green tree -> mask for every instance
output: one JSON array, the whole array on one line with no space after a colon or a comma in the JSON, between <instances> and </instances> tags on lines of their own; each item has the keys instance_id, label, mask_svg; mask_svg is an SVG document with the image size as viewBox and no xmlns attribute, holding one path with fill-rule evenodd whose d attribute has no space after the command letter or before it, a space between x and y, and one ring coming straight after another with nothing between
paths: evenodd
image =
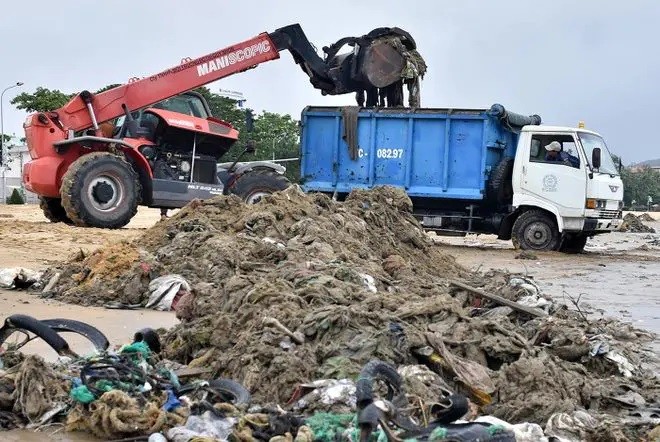
<instances>
[{"instance_id":1,"label":"green tree","mask_svg":"<svg viewBox=\"0 0 660 442\"><path fill-rule=\"evenodd\" d=\"M645 206L649 195L653 198L654 203L660 202L660 172L649 167L645 167L640 170L629 167L623 167L621 171L621 177L624 188L624 202L627 207L633 206L632 202L635 201L634 207ZM619 161L619 157L612 155L616 165Z\"/></svg>"},{"instance_id":2,"label":"green tree","mask_svg":"<svg viewBox=\"0 0 660 442\"><path fill-rule=\"evenodd\" d=\"M297 158L299 155L299 127L297 121L287 114L281 114L264 111L255 118L255 128L253 138L257 146L256 159L265 160L292 158ZM282 163L287 169L287 178L293 182L299 182L300 172L300 165L299 160Z\"/></svg>"},{"instance_id":3,"label":"green tree","mask_svg":"<svg viewBox=\"0 0 660 442\"><path fill-rule=\"evenodd\" d=\"M68 94L56 89L52 90L42 87L37 87L36 91L32 93L24 92L13 98L10 103L16 106L17 109L26 111L27 112L47 112L61 107L69 101L75 94Z\"/></svg>"},{"instance_id":4,"label":"green tree","mask_svg":"<svg viewBox=\"0 0 660 442\"><path fill-rule=\"evenodd\" d=\"M10 103L16 106L17 109L29 112L48 112L59 108L63 106L77 94L75 93L65 93L57 89L52 90L44 87L37 87L34 92L23 92L12 99ZM118 84L111 84L100 89L94 93L99 93L120 85Z\"/></svg>"},{"instance_id":5,"label":"green tree","mask_svg":"<svg viewBox=\"0 0 660 442\"><path fill-rule=\"evenodd\" d=\"M251 140L255 142L257 149L255 154L242 157L240 161L263 160L272 160L273 156L277 159L298 157L298 145L299 131L298 122L289 115L264 111L254 117L254 131L250 133L246 129L246 113L253 110L246 108L239 108L237 101L231 99L212 92L207 87L202 87L195 90L204 96L214 117L221 119L230 123L239 131L239 139L236 146L223 157L222 161L234 161L242 151L246 141ZM287 170L286 176L293 182L299 182L299 161L283 163Z\"/></svg>"},{"instance_id":6,"label":"green tree","mask_svg":"<svg viewBox=\"0 0 660 442\"><path fill-rule=\"evenodd\" d=\"M25 204L25 201L23 196L20 191L16 188L15 188L10 196L6 198L6 203L16 205Z\"/></svg>"}]
</instances>

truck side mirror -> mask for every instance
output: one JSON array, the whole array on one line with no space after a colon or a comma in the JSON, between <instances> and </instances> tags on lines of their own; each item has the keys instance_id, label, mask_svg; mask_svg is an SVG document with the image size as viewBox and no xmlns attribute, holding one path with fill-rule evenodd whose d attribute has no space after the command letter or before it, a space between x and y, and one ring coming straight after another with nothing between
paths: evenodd
<instances>
[{"instance_id":1,"label":"truck side mirror","mask_svg":"<svg viewBox=\"0 0 660 442\"><path fill-rule=\"evenodd\" d=\"M256 142L252 140L248 140L246 143L245 150L246 153L252 154L256 152Z\"/></svg>"},{"instance_id":2,"label":"truck side mirror","mask_svg":"<svg viewBox=\"0 0 660 442\"><path fill-rule=\"evenodd\" d=\"M620 175L621 173L623 168L622 163L622 162L621 158L619 158L618 165L618 171Z\"/></svg>"},{"instance_id":3,"label":"truck side mirror","mask_svg":"<svg viewBox=\"0 0 660 442\"><path fill-rule=\"evenodd\" d=\"M601 149L599 148L594 148L593 152L592 153L592 167L595 169L599 169L601 166Z\"/></svg>"},{"instance_id":4,"label":"truck side mirror","mask_svg":"<svg viewBox=\"0 0 660 442\"><path fill-rule=\"evenodd\" d=\"M247 108L246 113L246 117L245 121L246 125L246 131L249 133L253 132L254 128L254 118L251 110Z\"/></svg>"}]
</instances>

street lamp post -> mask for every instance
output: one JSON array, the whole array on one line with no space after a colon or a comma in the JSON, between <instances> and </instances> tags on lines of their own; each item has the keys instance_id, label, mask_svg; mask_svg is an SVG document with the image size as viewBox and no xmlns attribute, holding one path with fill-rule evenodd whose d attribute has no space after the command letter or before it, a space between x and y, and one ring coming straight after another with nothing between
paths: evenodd
<instances>
[{"instance_id":1,"label":"street lamp post","mask_svg":"<svg viewBox=\"0 0 660 442\"><path fill-rule=\"evenodd\" d=\"M5 203L6 201L6 166L7 158L5 153L4 140L5 136L4 129L3 102L4 94L6 91L13 88L22 86L24 84L21 82L17 82L17 83L7 87L0 93L0 167L2 167L2 202Z\"/></svg>"},{"instance_id":2,"label":"street lamp post","mask_svg":"<svg viewBox=\"0 0 660 442\"><path fill-rule=\"evenodd\" d=\"M274 162L275 158L275 148L276 142L279 142L285 138L287 134L283 132L284 133L277 134L280 135L273 138L272 147L272 159Z\"/></svg>"}]
</instances>

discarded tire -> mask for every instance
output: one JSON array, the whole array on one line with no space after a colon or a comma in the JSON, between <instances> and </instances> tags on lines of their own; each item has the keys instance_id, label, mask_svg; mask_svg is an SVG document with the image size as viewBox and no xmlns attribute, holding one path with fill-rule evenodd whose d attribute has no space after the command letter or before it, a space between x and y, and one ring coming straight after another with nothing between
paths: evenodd
<instances>
[{"instance_id":1,"label":"discarded tire","mask_svg":"<svg viewBox=\"0 0 660 442\"><path fill-rule=\"evenodd\" d=\"M388 388L386 399L391 401L395 395L401 392L402 386L402 379L394 367L380 360L372 360L365 365L360 372L358 380L356 384L356 400L357 408L361 409L370 404L373 400L373 385L375 380L381 380L385 382Z\"/></svg>"},{"instance_id":2,"label":"discarded tire","mask_svg":"<svg viewBox=\"0 0 660 442\"><path fill-rule=\"evenodd\" d=\"M560 243L560 235L555 222L546 212L539 210L530 210L521 214L514 223L512 231L512 240L513 244L516 249L544 251L556 251Z\"/></svg>"},{"instance_id":3,"label":"discarded tire","mask_svg":"<svg viewBox=\"0 0 660 442\"><path fill-rule=\"evenodd\" d=\"M210 387L228 402L229 402L235 406L249 405L251 401L251 396L248 390L241 384L230 379L216 379L209 382Z\"/></svg>"},{"instance_id":4,"label":"discarded tire","mask_svg":"<svg viewBox=\"0 0 660 442\"><path fill-rule=\"evenodd\" d=\"M109 342L106 336L99 330L89 324L79 321L67 319L55 318L57 319L51 319L41 320L41 322L57 332L69 332L78 334L86 338L93 344L97 351L102 352L106 350L109 346Z\"/></svg>"},{"instance_id":5,"label":"discarded tire","mask_svg":"<svg viewBox=\"0 0 660 442\"><path fill-rule=\"evenodd\" d=\"M448 407L437 411L431 410L435 417L435 422L442 424L449 424L463 417L469 410L468 400L465 396L458 394L451 394L446 400Z\"/></svg>"},{"instance_id":6,"label":"discarded tire","mask_svg":"<svg viewBox=\"0 0 660 442\"><path fill-rule=\"evenodd\" d=\"M133 169L122 157L105 152L95 152L80 157L72 164L64 175L61 189L62 203L68 217L78 226L83 226L116 229L125 226L137 212L137 208L140 202L141 188L137 173Z\"/></svg>"},{"instance_id":7,"label":"discarded tire","mask_svg":"<svg viewBox=\"0 0 660 442\"><path fill-rule=\"evenodd\" d=\"M241 197L246 203L251 204L257 203L262 197L285 189L289 187L290 183L286 177L270 169L256 169L245 173L238 177L230 187L230 193Z\"/></svg>"},{"instance_id":8,"label":"discarded tire","mask_svg":"<svg viewBox=\"0 0 660 442\"><path fill-rule=\"evenodd\" d=\"M2 345L9 336L16 331L22 331L31 332L44 341L60 355L71 355L72 353L67 342L54 330L46 324L37 319L27 315L15 314L6 318L3 327L0 328L0 345Z\"/></svg>"},{"instance_id":9,"label":"discarded tire","mask_svg":"<svg viewBox=\"0 0 660 442\"><path fill-rule=\"evenodd\" d=\"M245 387L239 383L230 379L219 378L208 382L208 386L199 387L199 386L192 384L181 387L177 392L179 396L188 394L198 390L202 390L210 393L213 397L213 401L218 402L228 402L235 406L249 405L251 401L251 395Z\"/></svg>"},{"instance_id":10,"label":"discarded tire","mask_svg":"<svg viewBox=\"0 0 660 442\"><path fill-rule=\"evenodd\" d=\"M72 220L67 216L66 212L61 203L61 199L57 198L39 197L40 207L44 215L47 219L53 223L58 223L73 224Z\"/></svg>"}]
</instances>

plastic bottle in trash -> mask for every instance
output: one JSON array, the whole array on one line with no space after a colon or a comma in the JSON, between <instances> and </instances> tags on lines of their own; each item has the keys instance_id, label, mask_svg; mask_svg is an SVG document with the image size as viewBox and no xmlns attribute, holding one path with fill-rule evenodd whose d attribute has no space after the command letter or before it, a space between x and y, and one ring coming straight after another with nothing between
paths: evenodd
<instances>
[{"instance_id":1,"label":"plastic bottle in trash","mask_svg":"<svg viewBox=\"0 0 660 442\"><path fill-rule=\"evenodd\" d=\"M163 434L159 433L154 433L150 435L148 439L148 442L167 442L167 439Z\"/></svg>"}]
</instances>

